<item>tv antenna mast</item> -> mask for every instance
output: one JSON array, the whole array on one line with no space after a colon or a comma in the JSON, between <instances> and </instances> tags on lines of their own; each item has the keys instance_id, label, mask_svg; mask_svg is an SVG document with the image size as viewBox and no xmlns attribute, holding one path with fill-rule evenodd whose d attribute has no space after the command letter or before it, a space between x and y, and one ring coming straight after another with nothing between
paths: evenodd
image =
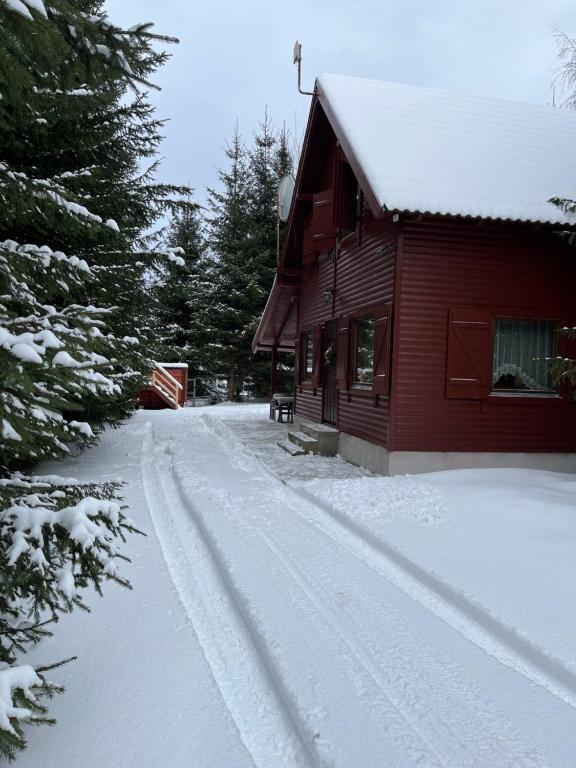
<instances>
[{"instance_id":1,"label":"tv antenna mast","mask_svg":"<svg viewBox=\"0 0 576 768\"><path fill-rule=\"evenodd\" d=\"M300 42L296 41L294 45L293 54L293 63L297 65L298 75L298 89L301 94L314 96L315 94L312 92L303 91L301 87L301 65L302 55L301 53L302 45Z\"/></svg>"}]
</instances>

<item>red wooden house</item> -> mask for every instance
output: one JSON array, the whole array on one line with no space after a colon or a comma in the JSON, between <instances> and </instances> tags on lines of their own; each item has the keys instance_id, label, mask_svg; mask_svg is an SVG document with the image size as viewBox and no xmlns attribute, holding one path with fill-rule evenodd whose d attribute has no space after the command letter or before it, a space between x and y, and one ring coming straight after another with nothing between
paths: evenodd
<instances>
[{"instance_id":1,"label":"red wooden house","mask_svg":"<svg viewBox=\"0 0 576 768\"><path fill-rule=\"evenodd\" d=\"M576 219L548 201L555 196L576 197L576 113L327 74L317 79L296 185L276 278L254 341L255 351L295 350L295 420L331 424L339 430L339 451L346 457L382 473L414 472L462 466L528 466L576 471L576 402L568 385L556 386L550 376L548 358L560 354L575 354L557 328L576 324L576 252L565 232L576 229Z\"/></svg>"}]
</instances>

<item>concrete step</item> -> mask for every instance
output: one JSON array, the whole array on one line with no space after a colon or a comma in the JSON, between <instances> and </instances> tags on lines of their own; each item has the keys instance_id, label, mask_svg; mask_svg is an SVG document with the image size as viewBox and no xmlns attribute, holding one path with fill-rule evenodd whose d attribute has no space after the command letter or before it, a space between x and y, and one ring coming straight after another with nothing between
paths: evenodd
<instances>
[{"instance_id":1,"label":"concrete step","mask_svg":"<svg viewBox=\"0 0 576 768\"><path fill-rule=\"evenodd\" d=\"M319 444L318 440L302 431L290 431L288 434L288 440L308 452L317 453L319 452Z\"/></svg>"},{"instance_id":2,"label":"concrete step","mask_svg":"<svg viewBox=\"0 0 576 768\"><path fill-rule=\"evenodd\" d=\"M333 427L324 424L316 423L305 423L299 424L300 430L318 442L319 448L319 454L327 456L332 456L336 455L338 451L339 435L339 430Z\"/></svg>"},{"instance_id":3,"label":"concrete step","mask_svg":"<svg viewBox=\"0 0 576 768\"><path fill-rule=\"evenodd\" d=\"M300 429L308 434L313 434L317 435L322 434L339 434L339 430L329 425L321 423L301 422L299 425Z\"/></svg>"},{"instance_id":4,"label":"concrete step","mask_svg":"<svg viewBox=\"0 0 576 768\"><path fill-rule=\"evenodd\" d=\"M277 445L292 456L306 455L306 451L302 448L294 443L288 440L282 440L277 442Z\"/></svg>"}]
</instances>

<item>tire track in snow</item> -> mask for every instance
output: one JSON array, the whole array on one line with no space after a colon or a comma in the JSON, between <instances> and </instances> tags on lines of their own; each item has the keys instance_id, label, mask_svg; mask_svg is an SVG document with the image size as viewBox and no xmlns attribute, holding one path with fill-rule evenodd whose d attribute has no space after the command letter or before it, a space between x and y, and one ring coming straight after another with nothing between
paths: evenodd
<instances>
[{"instance_id":1,"label":"tire track in snow","mask_svg":"<svg viewBox=\"0 0 576 768\"><path fill-rule=\"evenodd\" d=\"M205 414L200 419L207 429L219 437L224 450L237 465L265 471L278 485L278 490L285 494L287 499L292 495L292 503L286 501L296 514L322 531L354 555L488 654L547 690L576 709L576 674L556 658L495 616L485 607L419 565L350 517L319 499L302 487L284 484L234 433L222 420ZM230 442L242 451L232 450Z\"/></svg>"},{"instance_id":2,"label":"tire track in snow","mask_svg":"<svg viewBox=\"0 0 576 768\"><path fill-rule=\"evenodd\" d=\"M325 574L329 582L342 557L349 562L357 562L366 576L375 571L346 548L303 517L294 514L291 525L283 526L280 519L294 510L283 486L253 471L259 468L250 461L232 462L230 451L216 459L222 444L210 430L201 444L203 456L190 459L178 451L174 463L174 474L181 477L183 496L200 497L200 514L205 515L214 507L220 511L213 523L205 516L214 537L239 544L229 565L242 576L236 556L253 552L261 568L281 587L280 593L291 596L290 615L302 632L314 640L312 644L329 663L328 669L358 681L357 702L349 710L350 725L369 718L385 734L388 743L385 755L391 765L436 768L483 768L496 765L509 768L544 768L545 763L529 744L529 739L507 721L506 714L482 694L466 671L437 650L429 651L414 640L396 606L395 587L391 585L392 604L388 607L375 590L370 590L374 603L348 615L342 607L334 608L334 590L323 586ZM245 517L247 510L276 507L281 515L272 526L264 525L268 514ZM362 602L366 587L375 581L367 581L353 577L355 601ZM328 744L342 744L333 722L331 730L325 727ZM321 699L329 709L336 700L332 685ZM263 628L274 629L277 621L263 610ZM456 699L446 707L438 688ZM383 656L375 633L379 635L388 652ZM263 630L262 637L274 643L274 634ZM206 463L207 476L198 481L198 473ZM250 536L240 545L247 522ZM262 610L257 593L248 592L258 606ZM326 742L318 742L321 750Z\"/></svg>"},{"instance_id":3,"label":"tire track in snow","mask_svg":"<svg viewBox=\"0 0 576 768\"><path fill-rule=\"evenodd\" d=\"M501 712L483 696L463 670L448 659L426 651L402 630L390 616L382 616L382 604L377 601L370 607L375 626L379 621L384 626L393 624L394 642L386 645L387 662L382 664L369 646L364 642L362 629L355 616L340 607L334 608L334 595L323 587L319 579L312 579L308 574L309 567L301 559L299 553L283 541L273 541L267 534L261 533L268 546L335 634L339 636L406 724L427 746L431 753L444 768L484 768L495 765L517 768L546 768L542 758L526 744L526 737L518 732L504 720ZM458 721L433 705L437 682L434 674L439 674L445 686L448 677L448 687L458 699ZM415 671L414 664L416 658L419 672ZM330 541L341 549L337 542Z\"/></svg>"},{"instance_id":4,"label":"tire track in snow","mask_svg":"<svg viewBox=\"0 0 576 768\"><path fill-rule=\"evenodd\" d=\"M153 524L168 568L185 609L191 620L208 663L245 746L251 755L257 768L319 768L321 764L313 745L311 735L307 734L269 655L250 618L249 612L231 579L221 553L194 507L184 495L179 479L173 472L171 456L156 447L152 427L143 440L142 461L143 485ZM162 472L157 470L157 462L161 464Z\"/></svg>"}]
</instances>

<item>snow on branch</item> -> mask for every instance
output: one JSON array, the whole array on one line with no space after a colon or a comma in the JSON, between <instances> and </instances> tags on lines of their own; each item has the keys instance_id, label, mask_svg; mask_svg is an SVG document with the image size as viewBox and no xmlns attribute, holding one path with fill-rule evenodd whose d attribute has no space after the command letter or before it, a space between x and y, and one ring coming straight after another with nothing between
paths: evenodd
<instances>
[{"instance_id":1,"label":"snow on branch","mask_svg":"<svg viewBox=\"0 0 576 768\"><path fill-rule=\"evenodd\" d=\"M119 495L120 483L83 484L74 479L55 476L26 476L18 471L0 479L0 562L2 566L2 589L0 593L0 754L10 757L25 746L21 724L27 721L49 723L46 707L39 701L41 697L52 695L63 690L44 679L43 673L65 662L37 669L18 663L20 655L50 633L48 626L74 607L88 608L81 600L81 592L91 585L100 594L102 582L109 579L129 588L130 583L119 575L118 561L129 559L118 551L117 540L124 541L127 532L138 532L129 519L124 516Z\"/></svg>"},{"instance_id":2,"label":"snow on branch","mask_svg":"<svg viewBox=\"0 0 576 768\"><path fill-rule=\"evenodd\" d=\"M31 665L23 665L0 669L0 729L7 731L14 736L18 735L12 724L12 720L21 721L28 721L33 715L31 709L15 706L15 691L20 690L27 698L36 699L33 689L42 685L42 681Z\"/></svg>"}]
</instances>

